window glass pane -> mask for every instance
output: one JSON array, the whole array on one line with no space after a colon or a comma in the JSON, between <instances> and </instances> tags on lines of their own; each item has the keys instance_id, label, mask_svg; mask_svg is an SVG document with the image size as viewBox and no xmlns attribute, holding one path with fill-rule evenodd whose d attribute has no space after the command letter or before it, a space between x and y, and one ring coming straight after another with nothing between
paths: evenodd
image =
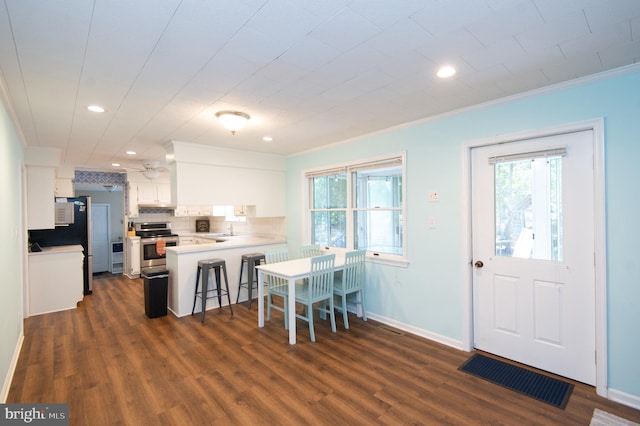
<instances>
[{"instance_id":1,"label":"window glass pane","mask_svg":"<svg viewBox=\"0 0 640 426\"><path fill-rule=\"evenodd\" d=\"M548 260L562 260L562 207L561 156L551 158L540 158L499 163L495 164L495 181L496 255Z\"/></svg>"},{"instance_id":2,"label":"window glass pane","mask_svg":"<svg viewBox=\"0 0 640 426\"><path fill-rule=\"evenodd\" d=\"M313 195L312 204L312 209L341 208L346 208L347 200L347 196L346 173L338 174L314 177L311 179L312 191Z\"/></svg>"},{"instance_id":3,"label":"window glass pane","mask_svg":"<svg viewBox=\"0 0 640 426\"><path fill-rule=\"evenodd\" d=\"M311 212L312 235L312 244L319 244L324 246L339 247L346 248L346 212L343 210L336 210L334 211L315 211Z\"/></svg>"},{"instance_id":4,"label":"window glass pane","mask_svg":"<svg viewBox=\"0 0 640 426\"><path fill-rule=\"evenodd\" d=\"M389 167L391 168L378 169L355 172L355 188L356 208L391 207L401 207L402 201L402 171L401 167Z\"/></svg>"},{"instance_id":5,"label":"window glass pane","mask_svg":"<svg viewBox=\"0 0 640 426\"><path fill-rule=\"evenodd\" d=\"M402 254L402 225L403 227L401 211L395 210L361 210L355 212L355 249L362 249L375 252L394 254Z\"/></svg>"}]
</instances>

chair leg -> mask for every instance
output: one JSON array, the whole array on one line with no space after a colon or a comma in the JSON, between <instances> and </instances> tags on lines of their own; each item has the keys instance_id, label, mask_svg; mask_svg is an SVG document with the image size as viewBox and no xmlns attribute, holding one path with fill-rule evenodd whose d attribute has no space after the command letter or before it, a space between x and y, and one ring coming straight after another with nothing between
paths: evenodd
<instances>
[{"instance_id":1,"label":"chair leg","mask_svg":"<svg viewBox=\"0 0 640 426\"><path fill-rule=\"evenodd\" d=\"M206 310L206 300L207 300L210 277L210 268L204 267L202 271L203 275L201 289L202 287L201 298L201 322L204 323Z\"/></svg>"},{"instance_id":2,"label":"chair leg","mask_svg":"<svg viewBox=\"0 0 640 426\"><path fill-rule=\"evenodd\" d=\"M221 303L222 297L221 278L220 267L214 267L216 284L217 293L216 291L218 301L219 303L219 308L222 308L222 301Z\"/></svg>"},{"instance_id":3,"label":"chair leg","mask_svg":"<svg viewBox=\"0 0 640 426\"><path fill-rule=\"evenodd\" d=\"M329 312L330 317L331 321L332 332L335 333L337 332L336 327L335 315L334 302L333 295L329 300L330 307Z\"/></svg>"},{"instance_id":4,"label":"chair leg","mask_svg":"<svg viewBox=\"0 0 640 426\"><path fill-rule=\"evenodd\" d=\"M251 309L252 299L253 282L254 278L255 264L252 262L247 261L247 278L248 300L248 309Z\"/></svg>"},{"instance_id":5,"label":"chair leg","mask_svg":"<svg viewBox=\"0 0 640 426\"><path fill-rule=\"evenodd\" d=\"M230 309L231 314L233 315L232 303L231 302L230 296L228 279L227 275L226 266L223 266L223 273L225 282L226 294L227 292L228 305ZM219 294L219 301L220 299L220 292ZM220 303L220 308L222 308L221 304Z\"/></svg>"},{"instance_id":6,"label":"chair leg","mask_svg":"<svg viewBox=\"0 0 640 426\"><path fill-rule=\"evenodd\" d=\"M310 338L311 341L313 342L317 341L315 339L314 327L313 318L313 308L311 303L309 303L306 308L307 310L307 319L309 324Z\"/></svg>"},{"instance_id":7,"label":"chair leg","mask_svg":"<svg viewBox=\"0 0 640 426\"><path fill-rule=\"evenodd\" d=\"M239 302L239 298L242 285L242 275L245 261L241 261L241 264L239 276L238 291L237 295L236 304Z\"/></svg>"},{"instance_id":8,"label":"chair leg","mask_svg":"<svg viewBox=\"0 0 640 426\"><path fill-rule=\"evenodd\" d=\"M365 308L364 295L362 290L361 289L358 293L359 295L359 299L362 312L362 317L364 321L367 321L366 310Z\"/></svg>"},{"instance_id":9,"label":"chair leg","mask_svg":"<svg viewBox=\"0 0 640 426\"><path fill-rule=\"evenodd\" d=\"M198 288L201 270L201 269L198 265L197 270L197 274L195 287L194 296L194 300L192 310L192 314L190 315L194 315L197 297L198 292Z\"/></svg>"},{"instance_id":10,"label":"chair leg","mask_svg":"<svg viewBox=\"0 0 640 426\"><path fill-rule=\"evenodd\" d=\"M341 307L343 315L343 320L345 328L345 329L349 329L348 317L347 308L347 295L342 293L341 298Z\"/></svg>"}]
</instances>

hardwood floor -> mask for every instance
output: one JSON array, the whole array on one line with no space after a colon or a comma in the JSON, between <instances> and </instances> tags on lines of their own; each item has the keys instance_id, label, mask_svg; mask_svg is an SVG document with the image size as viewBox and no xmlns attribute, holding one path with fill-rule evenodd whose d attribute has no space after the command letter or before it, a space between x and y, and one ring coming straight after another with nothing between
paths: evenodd
<instances>
[{"instance_id":1,"label":"hardwood floor","mask_svg":"<svg viewBox=\"0 0 640 426\"><path fill-rule=\"evenodd\" d=\"M203 325L198 315L179 319L170 314L165 317L150 319L145 316L142 280L130 280L121 276L105 276L94 279L94 293L79 304L78 309L28 318L25 322L25 340L6 403L70 403L70 425L84 425L305 424L386 424L390 425L421 424L588 425L595 407L639 423L640 412L597 396L594 388L577 383L566 408L561 410L456 370L471 354L408 334L397 335L374 321L350 317L351 330L343 330L341 317L337 316L338 334L331 333L328 322L316 321L316 343L310 343L307 323L298 322L298 345L291 348L279 314L261 330L257 326L257 306L249 311L244 304L234 306L234 316L227 309L208 311Z\"/></svg>"}]
</instances>

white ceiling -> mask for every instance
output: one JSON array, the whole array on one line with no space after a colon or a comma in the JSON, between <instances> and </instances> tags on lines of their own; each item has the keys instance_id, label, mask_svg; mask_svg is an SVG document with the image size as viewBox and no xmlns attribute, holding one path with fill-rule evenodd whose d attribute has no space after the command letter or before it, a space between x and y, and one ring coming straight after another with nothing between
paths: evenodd
<instances>
[{"instance_id":1,"label":"white ceiling","mask_svg":"<svg viewBox=\"0 0 640 426\"><path fill-rule=\"evenodd\" d=\"M640 58L640 0L162 0L5 0L0 5L0 67L11 105L28 146L61 147L63 163L109 171L112 161L124 164L150 159L164 159L164 144L173 140L279 154L291 154L442 113L638 62ZM213 115L221 109L241 110L252 116L246 128L231 136ZM440 64L453 64L459 72L447 81L434 76ZM97 103L107 108L104 114L90 113L85 107ZM126 155L125 150L136 150L136 159ZM274 137L271 143L261 141L265 134Z\"/></svg>"}]
</instances>

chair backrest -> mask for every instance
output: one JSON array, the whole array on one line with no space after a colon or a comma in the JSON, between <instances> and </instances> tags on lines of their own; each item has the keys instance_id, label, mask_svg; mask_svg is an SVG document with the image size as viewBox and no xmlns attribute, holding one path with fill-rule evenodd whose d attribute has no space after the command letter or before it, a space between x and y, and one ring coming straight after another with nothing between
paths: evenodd
<instances>
[{"instance_id":1,"label":"chair backrest","mask_svg":"<svg viewBox=\"0 0 640 426\"><path fill-rule=\"evenodd\" d=\"M301 253L303 258L305 258L323 255L324 253L321 249L320 245L315 244L313 245L306 245L301 247Z\"/></svg>"},{"instance_id":2,"label":"chair backrest","mask_svg":"<svg viewBox=\"0 0 640 426\"><path fill-rule=\"evenodd\" d=\"M366 254L366 250L358 250L356 251L351 251L346 253L345 258L345 265L343 271L343 277L342 281L344 290L354 290L362 288L364 279L364 271Z\"/></svg>"},{"instance_id":3,"label":"chair backrest","mask_svg":"<svg viewBox=\"0 0 640 426\"><path fill-rule=\"evenodd\" d=\"M272 249L268 249L264 251L265 256L265 260L267 264L276 263L290 260L289 259L289 251L287 247Z\"/></svg>"},{"instance_id":4,"label":"chair backrest","mask_svg":"<svg viewBox=\"0 0 640 426\"><path fill-rule=\"evenodd\" d=\"M311 258L311 269L309 277L309 293L312 300L320 299L328 297L332 297L333 293L335 254L327 254L329 255L316 256Z\"/></svg>"},{"instance_id":5,"label":"chair backrest","mask_svg":"<svg viewBox=\"0 0 640 426\"><path fill-rule=\"evenodd\" d=\"M269 249L265 250L265 262L268 264L283 262L289 260L289 252L288 247L283 247L285 248ZM272 288L277 287L285 287L288 285L287 280L269 275L267 275L267 281L268 287Z\"/></svg>"}]
</instances>

